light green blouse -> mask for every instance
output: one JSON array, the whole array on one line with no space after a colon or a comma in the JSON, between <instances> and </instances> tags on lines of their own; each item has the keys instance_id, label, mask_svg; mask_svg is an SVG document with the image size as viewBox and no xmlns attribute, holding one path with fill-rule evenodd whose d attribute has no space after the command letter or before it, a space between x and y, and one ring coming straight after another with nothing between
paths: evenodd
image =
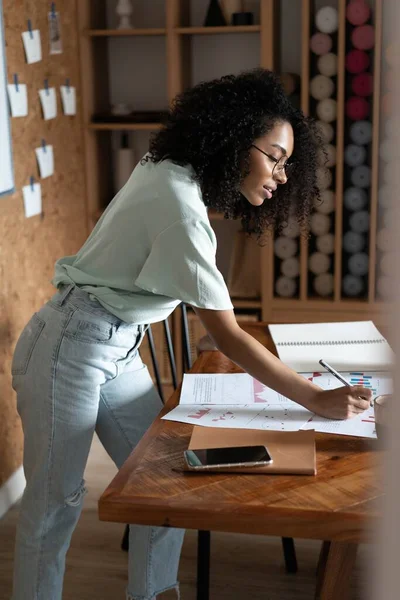
<instances>
[{"instance_id":1,"label":"light green blouse","mask_svg":"<svg viewBox=\"0 0 400 600\"><path fill-rule=\"evenodd\" d=\"M168 159L156 164L150 162L137 165L127 183L115 197L107 208L86 242L76 255L63 257L57 262L52 283L56 286L73 283L95 296L104 308L128 323L147 324L165 319L181 301L200 308L219 310L233 309L226 283L216 266L216 237L208 219L207 210L203 202L200 188L193 178L193 168L177 166Z\"/></svg>"}]
</instances>

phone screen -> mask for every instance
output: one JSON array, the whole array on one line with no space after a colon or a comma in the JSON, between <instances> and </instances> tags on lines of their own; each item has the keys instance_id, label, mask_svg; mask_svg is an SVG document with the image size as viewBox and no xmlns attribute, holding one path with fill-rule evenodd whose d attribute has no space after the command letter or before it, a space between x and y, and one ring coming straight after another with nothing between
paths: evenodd
<instances>
[{"instance_id":1,"label":"phone screen","mask_svg":"<svg viewBox=\"0 0 400 600\"><path fill-rule=\"evenodd\" d=\"M219 465L245 463L254 463L254 462L267 464L273 461L265 446L247 446L245 447L236 447L216 448L200 450L188 450L184 452L189 466L193 467L197 467Z\"/></svg>"}]
</instances>

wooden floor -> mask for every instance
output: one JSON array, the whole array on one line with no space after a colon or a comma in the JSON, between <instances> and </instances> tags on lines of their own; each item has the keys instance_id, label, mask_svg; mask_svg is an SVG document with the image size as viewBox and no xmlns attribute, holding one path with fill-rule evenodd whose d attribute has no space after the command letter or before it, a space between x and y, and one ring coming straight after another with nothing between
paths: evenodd
<instances>
[{"instance_id":1,"label":"wooden floor","mask_svg":"<svg viewBox=\"0 0 400 600\"><path fill-rule=\"evenodd\" d=\"M296 575L287 575L284 570L280 539L257 536L213 533L212 538L211 600L312 600L315 582L315 570L320 544L312 541L296 540L296 546L299 568ZM63 600L125 600L127 554L119 550L124 527L119 524L102 523L97 520L97 499L115 473L115 469L96 437L91 452L85 476L89 492L86 497L82 516L73 537L68 557ZM18 511L16 506L0 522L0 600L9 600L11 596L11 586L15 524ZM181 600L196 600L196 532L188 531L186 535L180 564ZM361 546L352 584L351 600L359 600L368 598L363 585L371 558L371 548Z\"/></svg>"}]
</instances>

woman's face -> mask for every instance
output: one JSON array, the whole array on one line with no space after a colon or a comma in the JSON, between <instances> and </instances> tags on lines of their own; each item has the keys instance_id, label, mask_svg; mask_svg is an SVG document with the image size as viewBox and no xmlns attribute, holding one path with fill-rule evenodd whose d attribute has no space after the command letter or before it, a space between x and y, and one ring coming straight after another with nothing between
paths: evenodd
<instances>
[{"instance_id":1,"label":"woman's face","mask_svg":"<svg viewBox=\"0 0 400 600\"><path fill-rule=\"evenodd\" d=\"M263 136L255 140L250 150L250 171L241 184L240 191L253 206L261 206L266 199L271 199L274 192L279 184L283 184L287 182L287 177L284 166L289 159L293 152L294 142L294 136L292 126L287 122L282 122L275 125L272 130Z\"/></svg>"}]
</instances>

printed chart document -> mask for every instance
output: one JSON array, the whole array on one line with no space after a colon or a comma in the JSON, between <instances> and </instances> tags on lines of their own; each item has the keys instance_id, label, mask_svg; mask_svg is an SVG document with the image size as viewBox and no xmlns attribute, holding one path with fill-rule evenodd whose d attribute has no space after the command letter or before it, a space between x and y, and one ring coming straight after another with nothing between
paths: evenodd
<instances>
[{"instance_id":1,"label":"printed chart document","mask_svg":"<svg viewBox=\"0 0 400 600\"><path fill-rule=\"evenodd\" d=\"M245 374L184 374L181 396L179 405L162 418L166 420L170 420L212 427L228 427L251 429L290 431L298 431L309 419L313 413L264 385L249 375Z\"/></svg>"},{"instance_id":2,"label":"printed chart document","mask_svg":"<svg viewBox=\"0 0 400 600\"><path fill-rule=\"evenodd\" d=\"M373 407L353 419L341 420L328 419L318 416L263 384L247 374L184 374L180 404L161 418L168 420L209 427L287 431L308 430L312 429L320 432L376 438ZM341 373L351 385L360 385L371 388L374 396L393 393L392 377L386 372L358 372ZM301 375L326 390L334 389L343 385L329 373L309 372Z\"/></svg>"},{"instance_id":3,"label":"printed chart document","mask_svg":"<svg viewBox=\"0 0 400 600\"><path fill-rule=\"evenodd\" d=\"M298 372L320 371L319 359L324 360L338 371L389 371L394 363L394 355L387 341L379 332L371 320L352 322L270 325L269 329L277 350L280 359L291 368Z\"/></svg>"}]
</instances>

